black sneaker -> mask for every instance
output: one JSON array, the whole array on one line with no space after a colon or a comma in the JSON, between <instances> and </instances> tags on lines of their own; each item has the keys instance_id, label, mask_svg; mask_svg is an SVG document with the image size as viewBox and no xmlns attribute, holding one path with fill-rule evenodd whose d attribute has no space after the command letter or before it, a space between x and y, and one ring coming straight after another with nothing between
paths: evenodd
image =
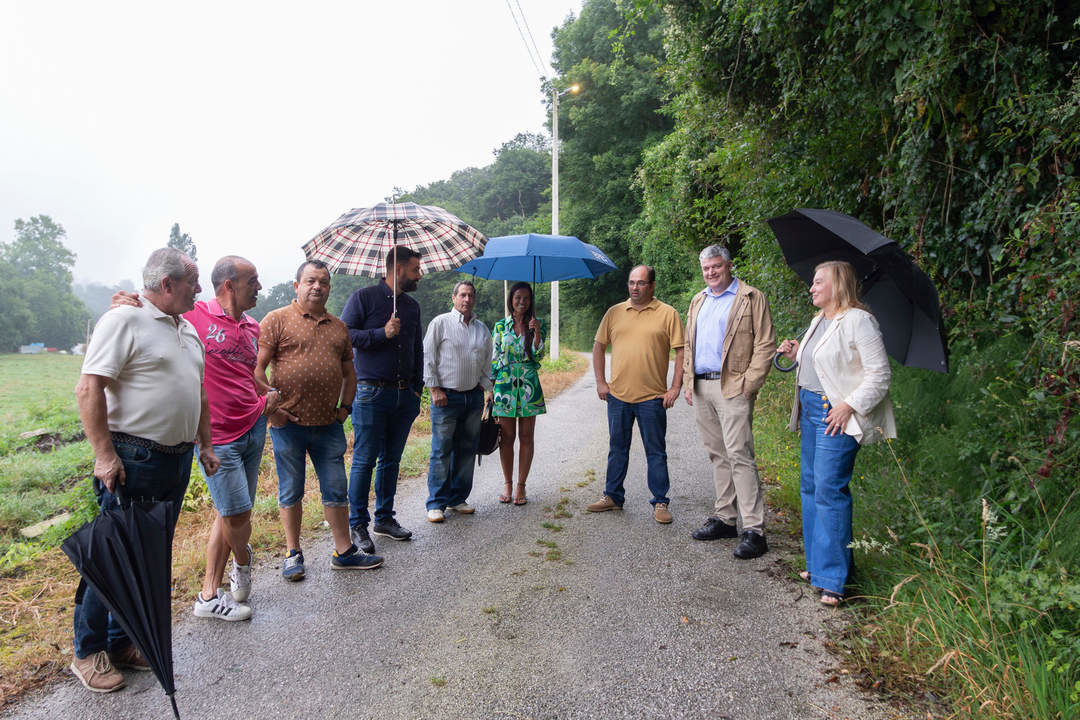
<instances>
[{"instance_id":1,"label":"black sneaker","mask_svg":"<svg viewBox=\"0 0 1080 720\"><path fill-rule=\"evenodd\" d=\"M395 519L391 518L384 522L378 522L374 524L372 530L373 534L401 541L409 540L412 536L412 532L403 528Z\"/></svg>"},{"instance_id":2,"label":"black sneaker","mask_svg":"<svg viewBox=\"0 0 1080 720\"><path fill-rule=\"evenodd\" d=\"M741 559L750 559L760 557L768 551L768 546L765 538L762 534L749 530L742 533L740 542L733 552L735 557Z\"/></svg>"},{"instance_id":3,"label":"black sneaker","mask_svg":"<svg viewBox=\"0 0 1080 720\"><path fill-rule=\"evenodd\" d=\"M373 554L375 550L375 546L368 533L366 524L357 524L351 528L351 541L362 552L366 554Z\"/></svg>"},{"instance_id":4,"label":"black sneaker","mask_svg":"<svg viewBox=\"0 0 1080 720\"><path fill-rule=\"evenodd\" d=\"M376 555L367 554L360 552L354 543L345 553L338 553L335 549L331 561L333 570L372 569L377 568L383 564L383 558Z\"/></svg>"},{"instance_id":5,"label":"black sneaker","mask_svg":"<svg viewBox=\"0 0 1080 720\"><path fill-rule=\"evenodd\" d=\"M709 541L726 538L734 538L738 537L738 532L736 526L727 524L716 516L708 518L703 526L692 533L692 537L696 540Z\"/></svg>"}]
</instances>

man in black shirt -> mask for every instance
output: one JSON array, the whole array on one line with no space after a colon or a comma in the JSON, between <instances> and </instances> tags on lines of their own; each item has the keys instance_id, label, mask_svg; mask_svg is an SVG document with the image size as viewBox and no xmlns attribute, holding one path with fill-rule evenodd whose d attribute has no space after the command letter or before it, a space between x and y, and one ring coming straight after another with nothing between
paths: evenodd
<instances>
[{"instance_id":1,"label":"man in black shirt","mask_svg":"<svg viewBox=\"0 0 1080 720\"><path fill-rule=\"evenodd\" d=\"M354 292L346 302L341 318L348 328L354 352L357 388L353 406L354 446L349 482L350 523L353 542L364 552L374 552L374 545L366 530L370 518L368 503L373 471L376 496L372 533L396 540L409 540L412 534L396 521L393 506L401 457L413 422L419 413L423 382L423 349L419 303L405 294L416 289L421 274L419 253L404 246L396 246L386 254L387 275L381 282ZM397 315L394 315L395 275Z\"/></svg>"}]
</instances>

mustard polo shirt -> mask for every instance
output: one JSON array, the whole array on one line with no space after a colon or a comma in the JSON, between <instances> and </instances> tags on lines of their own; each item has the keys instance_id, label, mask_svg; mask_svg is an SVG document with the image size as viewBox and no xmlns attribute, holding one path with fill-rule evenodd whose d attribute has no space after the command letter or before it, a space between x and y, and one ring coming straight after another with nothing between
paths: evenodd
<instances>
[{"instance_id":1,"label":"mustard polo shirt","mask_svg":"<svg viewBox=\"0 0 1080 720\"><path fill-rule=\"evenodd\" d=\"M605 314L595 336L595 343L612 346L612 359L609 385L611 393L622 402L635 403L653 399L666 393L670 350L685 346L684 328L681 316L673 307L654 298L650 304L639 310L633 307L630 300L612 306Z\"/></svg>"}]
</instances>

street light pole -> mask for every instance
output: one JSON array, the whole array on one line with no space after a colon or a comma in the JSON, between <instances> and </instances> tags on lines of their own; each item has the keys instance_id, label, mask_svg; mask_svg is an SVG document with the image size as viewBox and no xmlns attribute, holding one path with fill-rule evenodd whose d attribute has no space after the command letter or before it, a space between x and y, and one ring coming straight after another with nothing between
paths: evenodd
<instances>
[{"instance_id":1,"label":"street light pole","mask_svg":"<svg viewBox=\"0 0 1080 720\"><path fill-rule=\"evenodd\" d=\"M579 89L579 85L575 84L560 92L553 86L552 147L552 235L559 235L559 168L558 164L559 148L558 123L559 119L559 97L567 93L576 93ZM559 281L553 281L551 287L551 358L556 361L559 357Z\"/></svg>"}]
</instances>

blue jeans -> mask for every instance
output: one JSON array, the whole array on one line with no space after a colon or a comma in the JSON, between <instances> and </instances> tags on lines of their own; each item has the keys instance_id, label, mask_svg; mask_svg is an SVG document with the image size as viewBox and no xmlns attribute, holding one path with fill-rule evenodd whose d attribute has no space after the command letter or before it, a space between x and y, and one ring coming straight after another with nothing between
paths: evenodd
<instances>
[{"instance_id":1,"label":"blue jeans","mask_svg":"<svg viewBox=\"0 0 1080 720\"><path fill-rule=\"evenodd\" d=\"M191 450L178 454L168 454L114 440L113 445L123 465L126 477L121 493L124 507L132 500L143 502L167 501L175 503L177 511L182 503L189 481L193 454ZM81 597L77 592L74 607L74 648L76 657L83 658L103 650L118 651L130 645L131 641L111 616L105 605L93 589L87 585ZM95 478L94 488L99 500L99 508L118 502L118 498Z\"/></svg>"},{"instance_id":2,"label":"blue jeans","mask_svg":"<svg viewBox=\"0 0 1080 720\"><path fill-rule=\"evenodd\" d=\"M653 496L651 504L670 502L667 495L670 486L667 466L666 443L666 411L660 398L634 403L626 403L608 394L607 409L610 441L606 475L605 494L619 506L623 505L625 494L623 485L627 472L633 425L636 417L647 460L647 485Z\"/></svg>"},{"instance_id":3,"label":"blue jeans","mask_svg":"<svg viewBox=\"0 0 1080 720\"><path fill-rule=\"evenodd\" d=\"M826 437L825 419L831 404L819 393L800 389L801 467L801 502L804 548L807 568L814 586L842 595L853 568L853 556L849 547L852 537L852 499L849 485L859 444L854 438L843 433Z\"/></svg>"},{"instance_id":4,"label":"blue jeans","mask_svg":"<svg viewBox=\"0 0 1080 720\"><path fill-rule=\"evenodd\" d=\"M214 450L220 462L219 471L208 477L200 464L199 468L206 482L216 509L221 517L227 517L241 514L252 509L255 500L259 469L265 444L267 423L265 415L261 415L246 433L232 442L215 445Z\"/></svg>"},{"instance_id":5,"label":"blue jeans","mask_svg":"<svg viewBox=\"0 0 1080 720\"><path fill-rule=\"evenodd\" d=\"M479 386L465 393L446 389L447 405L443 407L431 405L432 438L428 477L429 496L426 504L427 508L443 510L447 507L464 503L471 493L484 399L483 389Z\"/></svg>"},{"instance_id":6,"label":"blue jeans","mask_svg":"<svg viewBox=\"0 0 1080 720\"><path fill-rule=\"evenodd\" d=\"M347 504L347 482L344 467L344 457L346 442L342 423L333 422L323 426L304 426L289 422L281 428L271 427L270 432L273 443L275 461L278 477L278 499L280 508L289 508L302 501L305 489L306 459L310 455L320 486L322 505L329 507L339 507Z\"/></svg>"},{"instance_id":7,"label":"blue jeans","mask_svg":"<svg viewBox=\"0 0 1080 720\"><path fill-rule=\"evenodd\" d=\"M409 388L401 390L388 386L379 387L359 382L353 405L354 447L348 486L350 526L367 525L371 519L368 508L373 468L376 497L374 522L379 523L392 519L400 461L412 424L420 411L420 398Z\"/></svg>"}]
</instances>

